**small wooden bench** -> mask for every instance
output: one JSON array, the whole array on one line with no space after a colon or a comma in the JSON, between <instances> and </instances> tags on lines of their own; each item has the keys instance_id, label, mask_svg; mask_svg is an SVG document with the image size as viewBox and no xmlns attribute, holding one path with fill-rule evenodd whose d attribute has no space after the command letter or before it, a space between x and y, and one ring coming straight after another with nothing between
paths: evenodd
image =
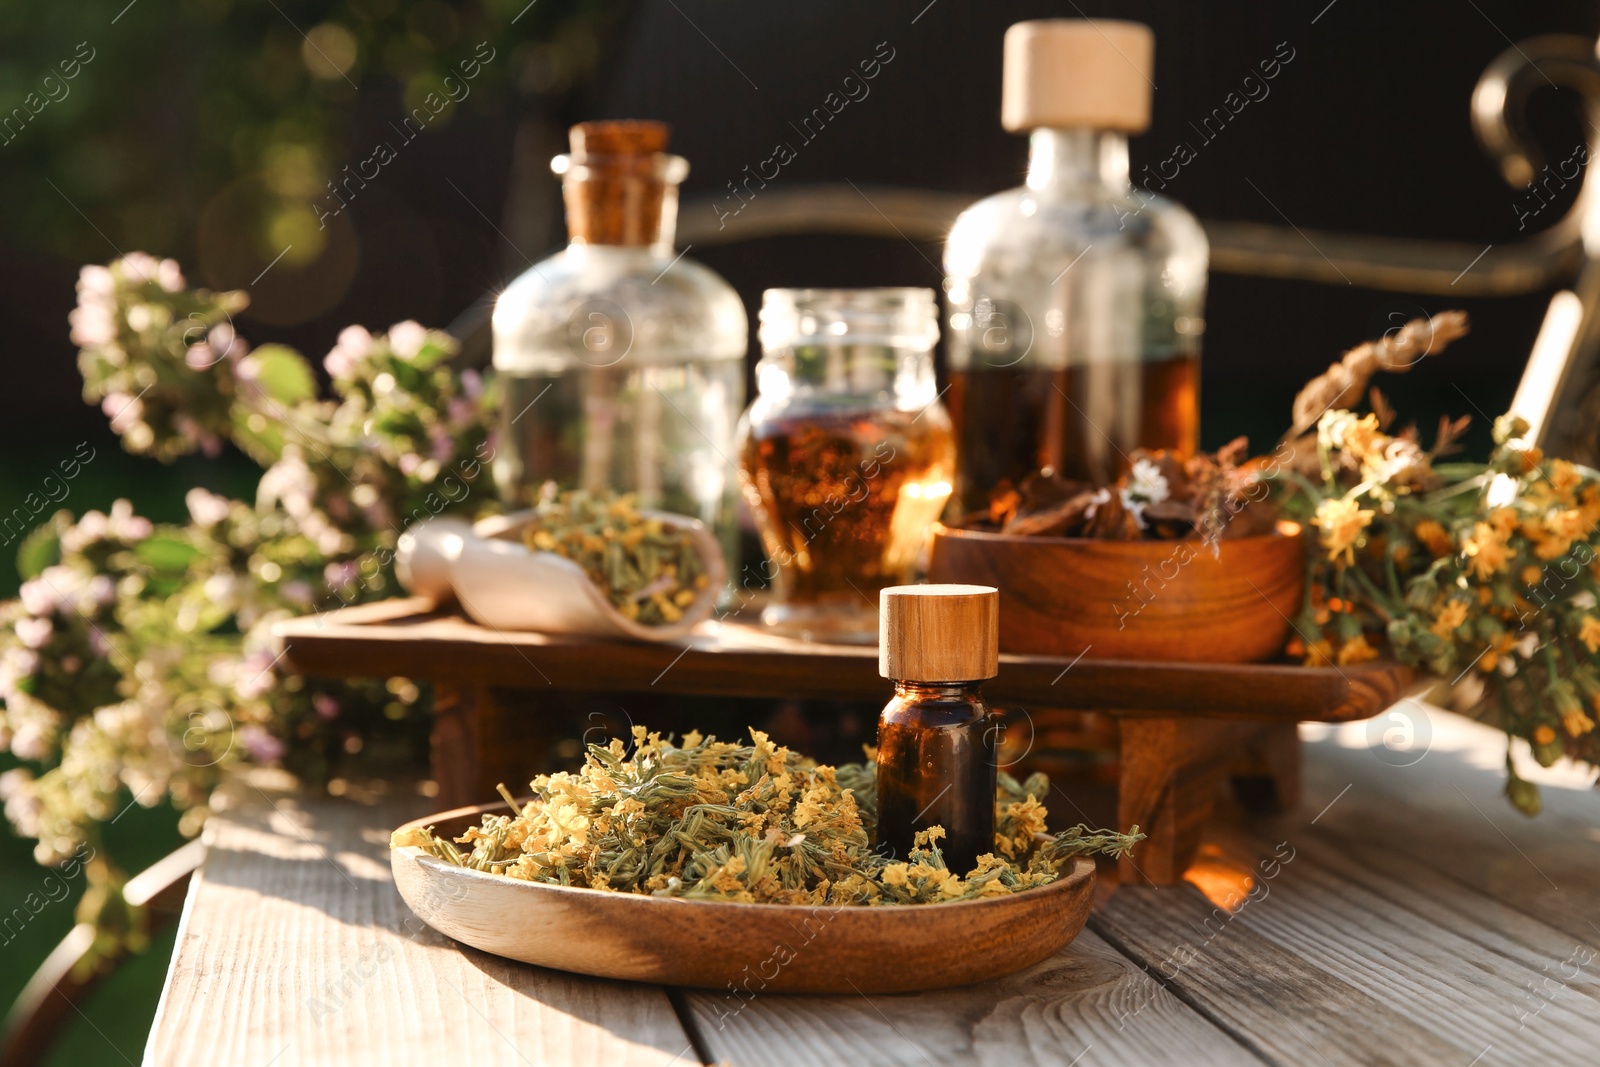
<instances>
[{"instance_id":1,"label":"small wooden bench","mask_svg":"<svg viewBox=\"0 0 1600 1067\"><path fill-rule=\"evenodd\" d=\"M432 775L439 784L441 809L493 801L497 782L524 782L537 770L550 769L559 721L553 706L564 693L604 693L783 699L858 699L881 705L892 689L879 675L876 648L809 644L770 637L746 626L726 626L682 644L650 644L497 631L415 599L388 601L280 623L276 629L283 664L310 676L341 678L405 676L435 684ZM1268 664L1236 665L1154 663L1007 655L984 691L991 704L1036 722L1063 708L1101 713L1119 721L1122 747L1115 819L1119 828L1138 824L1149 838L1123 867L1122 880L1174 885L1192 860L1219 781L1231 776L1254 784L1242 794L1261 811L1290 809L1298 800L1300 774L1296 722L1341 722L1372 717L1416 687L1410 670L1391 663L1320 669Z\"/></svg>"}]
</instances>

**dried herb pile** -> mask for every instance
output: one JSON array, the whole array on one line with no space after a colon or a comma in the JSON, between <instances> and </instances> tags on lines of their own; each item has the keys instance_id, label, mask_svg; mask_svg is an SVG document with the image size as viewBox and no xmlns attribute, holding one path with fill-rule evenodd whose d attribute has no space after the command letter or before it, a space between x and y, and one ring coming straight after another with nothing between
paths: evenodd
<instances>
[{"instance_id":1,"label":"dried herb pile","mask_svg":"<svg viewBox=\"0 0 1600 1067\"><path fill-rule=\"evenodd\" d=\"M554 552L580 565L623 616L646 626L676 623L707 587L709 579L691 534L640 514L633 496L572 491L549 497L539 506L536 520L524 529L524 541L531 550Z\"/></svg>"},{"instance_id":2,"label":"dried herb pile","mask_svg":"<svg viewBox=\"0 0 1600 1067\"><path fill-rule=\"evenodd\" d=\"M1003 895L1052 882L1071 856L1123 854L1142 838L1134 827L1129 835L1075 826L1042 843L1035 836L1045 830L1047 778L1037 773L1021 784L1000 773L994 850L968 872L949 871L939 845L942 827L923 832L905 860L891 860L871 851L875 811L875 770L872 764L818 765L752 729L750 745L722 742L694 731L677 742L635 726L631 754L621 740L591 746L581 771L541 776L532 783L535 796L512 815L489 815L453 843L426 829L394 834L391 847L417 846L452 864L520 879L633 893L711 900L814 905L882 905L934 903Z\"/></svg>"},{"instance_id":3,"label":"dried herb pile","mask_svg":"<svg viewBox=\"0 0 1600 1067\"><path fill-rule=\"evenodd\" d=\"M1127 457L1128 470L1112 485L1105 488L1035 472L1014 487L1003 481L992 493L986 520L971 526L1021 536L1083 537L1108 540L1236 538L1271 533L1280 511L1269 487L1286 473L1315 478L1321 473L1316 427L1324 413L1357 405L1377 373L1405 373L1468 332L1466 314L1450 310L1427 319L1414 320L1378 339L1356 346L1300 391L1293 404L1293 424L1273 455L1249 459L1247 438L1239 437L1214 453L1185 458L1166 450L1134 449ZM1466 419L1442 421L1438 441L1428 458L1450 453L1466 426ZM1420 456L1414 429L1394 436L1392 452ZM1372 390L1372 403L1386 425L1394 417L1381 395Z\"/></svg>"},{"instance_id":4,"label":"dried herb pile","mask_svg":"<svg viewBox=\"0 0 1600 1067\"><path fill-rule=\"evenodd\" d=\"M1251 536L1271 532L1277 514L1269 504L1245 506L1266 496L1257 464L1246 464L1248 442L1242 436L1214 453L1184 459L1167 450L1136 449L1128 456L1130 470L1107 488L1036 473L1014 487L1003 483L991 496L987 525L975 526L1014 535L1076 537L1116 540L1207 538Z\"/></svg>"}]
</instances>

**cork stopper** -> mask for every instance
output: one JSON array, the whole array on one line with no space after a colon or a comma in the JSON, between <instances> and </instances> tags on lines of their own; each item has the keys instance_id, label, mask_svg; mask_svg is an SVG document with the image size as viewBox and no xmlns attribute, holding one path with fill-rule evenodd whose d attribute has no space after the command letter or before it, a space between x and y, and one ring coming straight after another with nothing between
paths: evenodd
<instances>
[{"instance_id":1,"label":"cork stopper","mask_svg":"<svg viewBox=\"0 0 1600 1067\"><path fill-rule=\"evenodd\" d=\"M1004 39L1002 125L1011 132L1025 132L1040 128L1087 128L1140 133L1149 127L1154 34L1146 25L1122 20L1049 19L1020 22L1009 27Z\"/></svg>"},{"instance_id":2,"label":"cork stopper","mask_svg":"<svg viewBox=\"0 0 1600 1067\"><path fill-rule=\"evenodd\" d=\"M972 681L994 677L998 670L998 595L995 587L951 584L928 584L884 588L880 594L880 676L903 681L942 682Z\"/></svg>"},{"instance_id":3,"label":"cork stopper","mask_svg":"<svg viewBox=\"0 0 1600 1067\"><path fill-rule=\"evenodd\" d=\"M670 128L662 122L639 120L614 120L581 123L569 129L570 154L556 157L551 168L562 177L569 236L574 243L649 246L661 241L664 209L670 191L675 208L675 186L687 173L687 165L679 158L665 154Z\"/></svg>"}]
</instances>

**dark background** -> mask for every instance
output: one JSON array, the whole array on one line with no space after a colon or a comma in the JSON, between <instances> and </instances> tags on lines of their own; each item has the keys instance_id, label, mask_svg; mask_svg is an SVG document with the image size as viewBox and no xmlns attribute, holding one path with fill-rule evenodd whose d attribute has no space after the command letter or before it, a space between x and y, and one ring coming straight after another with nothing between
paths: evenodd
<instances>
[{"instance_id":1,"label":"dark background","mask_svg":"<svg viewBox=\"0 0 1600 1067\"><path fill-rule=\"evenodd\" d=\"M1502 245L1518 241L1516 196L1473 141L1467 102L1481 70L1513 41L1552 31L1595 36L1600 20L1593 4L1352 0L1183 4L1038 2L746 5L700 0L650 1L620 8L599 42L592 74L558 94L546 93L550 51L508 45L504 62L517 64L511 91L463 107L448 125L417 138L349 208L343 280L293 301L293 273L269 274L260 291L266 315L244 314L239 327L253 342L284 341L319 359L346 323L381 328L406 317L441 326L484 304L508 278L563 241L556 182L542 167L567 123L590 117L659 118L674 125L673 147L693 164L683 195L712 194L771 147L883 41L896 50L864 101L850 105L777 179L786 185L844 181L986 194L1019 182L1027 145L998 126L1001 38L1007 24L1036 16L1111 16L1145 21L1157 32L1153 129L1132 143L1134 170L1162 157L1283 41L1296 51L1264 100L1250 105L1166 190L1202 218L1284 223L1253 183L1298 227ZM1203 440L1211 448L1242 432L1264 448L1286 427L1293 393L1342 351L1407 317L1459 305L1472 313L1474 332L1441 359L1384 383L1402 414L1429 429L1441 412L1497 415L1509 401L1550 294L1461 301L1213 274L1203 364ZM248 497L258 472L236 455L164 466L123 455L99 411L84 405L66 324L77 266L138 248L138 230L45 194L0 209L0 322L5 323L7 388L0 390L0 511L10 510L81 439L99 448L65 504L79 512L127 495L153 519L181 519L183 489L197 483ZM760 241L692 253L735 283L753 314L765 286L939 285L939 250L899 240L806 238ZM168 152L182 152L182 137L154 137L183 114L184 73L205 48L178 32L179 12L197 5L142 1L122 21L152 42L148 63L174 80L166 104L119 116ZM165 966L164 944L95 1000L90 1016L135 1061ZM345 163L364 158L403 108L399 87L374 74L352 100ZM0 1002L7 1002L70 921L68 906L56 905L0 953ZM1581 138L1571 100L1543 89L1532 100L1534 127L1557 161ZM8 910L39 879L22 842L0 838L0 910ZM46 69L58 56L37 49L27 25L0 17L0 40L10 65ZM6 189L26 189L58 174L57 162L0 147ZM181 259L195 281L221 287L251 280L195 266L195 231L178 226L171 245L143 250ZM60 1053L61 1062L107 1062L103 1038L79 1026ZM219 192L193 182L171 190L178 213L198 217ZM330 4L281 2L288 18L310 26ZM54 211L55 239L39 240L36 211ZM103 23L123 2L83 5ZM0 594L15 589L9 560L0 561ZM1480 416L1470 447L1487 452L1487 427ZM1566 205L1554 204L1533 225L1552 223Z\"/></svg>"},{"instance_id":2,"label":"dark background","mask_svg":"<svg viewBox=\"0 0 1600 1067\"><path fill-rule=\"evenodd\" d=\"M785 186L844 180L985 194L1019 182L1027 142L999 128L1000 42L1005 26L1022 18L1079 13L1076 4L936 1L911 25L921 3L858 7L833 1L752 13L729 4L686 1L628 8L600 59L596 77L532 123L515 94L488 108L464 108L455 122L412 143L350 207L357 262L342 299L307 322L240 322L252 341L280 340L319 357L348 322L379 328L405 317L446 326L563 240L555 178L530 164L512 181L519 122L550 137L568 122L587 117L651 117L673 123L673 147L692 162L683 197L715 193L780 139L882 41L896 50L864 101L850 105L778 178ZM1132 142L1133 169L1168 156L1177 140L1198 141L1190 128L1284 41L1296 51L1264 100L1250 105L1166 190L1202 218L1284 223L1251 181L1298 227L1504 245L1518 240L1516 197L1472 139L1467 104L1480 71L1513 40L1548 32L1595 33L1600 17L1590 3L1382 3L1369 0L1309 3L1084 4L1082 13L1144 20L1157 32L1153 128ZM1491 417L1509 400L1548 295L1463 301L1214 274L1210 284L1203 370L1203 433L1208 447L1247 431L1262 445L1282 430L1294 391L1339 352L1410 315L1458 304L1472 313L1475 331L1439 364L1386 383L1402 413L1428 426L1439 411L1470 411L1456 383ZM109 440L100 413L83 405L65 323L78 261L0 248L0 320L8 325L11 388L0 394L0 437L19 460L45 440ZM765 286L939 284L939 249L893 240L818 237L764 240L692 253L736 284L753 312ZM361 89L348 162L363 158L404 106L382 83ZM1579 139L1572 101L1547 88L1533 96L1535 126L1557 160ZM105 260L134 246L104 224L76 219ZM149 248L189 263L189 248ZM1533 225L1554 221L1563 205L1547 208ZM513 202L523 208L514 228L504 218ZM140 463L137 478L169 481Z\"/></svg>"}]
</instances>

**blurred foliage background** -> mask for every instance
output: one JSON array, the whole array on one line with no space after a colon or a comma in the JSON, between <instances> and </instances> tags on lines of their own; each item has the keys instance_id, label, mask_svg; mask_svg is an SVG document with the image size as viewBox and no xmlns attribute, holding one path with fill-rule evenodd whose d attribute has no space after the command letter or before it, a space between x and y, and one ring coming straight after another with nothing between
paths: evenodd
<instances>
[{"instance_id":1,"label":"blurred foliage background","mask_svg":"<svg viewBox=\"0 0 1600 1067\"><path fill-rule=\"evenodd\" d=\"M5 124L4 237L13 248L74 260L104 260L112 237L128 249L154 248L176 257L217 289L245 284L283 251L284 276L312 270L341 236L320 227L314 207L351 159L349 150L363 118L380 118L386 109L396 124L435 95L451 105L427 108L429 131L437 135L470 113L497 115L514 99L524 108L559 113L564 96L594 72L602 38L621 6L604 0L476 0L448 5L440 0L276 0L267 4L217 0L110 0L76 5L15 0L0 7L0 38L26 43L25 54L0 62L0 105L30 112ZM317 301L288 312L304 322L342 295L324 290ZM463 76L463 64L477 57L475 76ZM399 130L386 134L397 146L405 143ZM81 216L59 210L66 200Z\"/></svg>"},{"instance_id":2,"label":"blurred foliage background","mask_svg":"<svg viewBox=\"0 0 1600 1067\"><path fill-rule=\"evenodd\" d=\"M520 176L519 142L548 159L624 10L614 0L376 0L239 2L235 0L92 0L73 4L11 0L0 6L0 234L0 313L12 336L6 363L13 384L0 425L0 511L8 512L85 439L95 453L60 505L79 513L125 495L156 520L183 521L183 492L197 484L238 499L252 499L259 470L232 451L214 459L190 457L168 466L126 455L95 408L84 405L64 322L78 265L145 248L178 258L197 285L251 289L252 307L241 330L302 346L318 364L335 331L349 321L447 320L497 284L508 249L496 226L544 251L556 201L537 194L523 213L507 209L506 192ZM174 938L170 929L115 973L52 1052L52 1064L138 1062ZM68 931L84 886L81 876L69 883L70 894L0 936L0 1006L9 1005L43 958ZM181 844L172 810L133 808L107 832L107 844L134 871ZM0 913L9 917L48 875L0 820ZM416 181L471 153L488 165L454 168L454 204L413 192ZM0 549L0 596L16 594L15 541ZM481 264L477 271L449 270L444 262Z\"/></svg>"}]
</instances>

